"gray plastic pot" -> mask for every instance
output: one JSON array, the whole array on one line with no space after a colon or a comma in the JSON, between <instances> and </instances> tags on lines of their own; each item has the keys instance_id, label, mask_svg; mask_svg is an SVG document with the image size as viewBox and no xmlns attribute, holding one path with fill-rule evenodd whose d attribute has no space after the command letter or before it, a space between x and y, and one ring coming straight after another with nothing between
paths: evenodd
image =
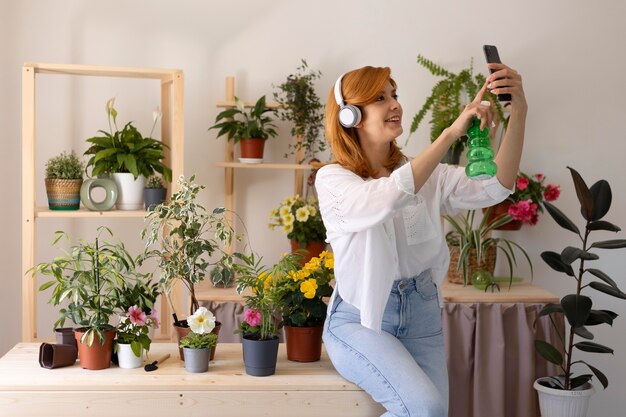
<instances>
[{"instance_id":1,"label":"gray plastic pot","mask_svg":"<svg viewBox=\"0 0 626 417\"><path fill-rule=\"evenodd\" d=\"M253 376L269 376L275 373L279 343L279 339L274 335L272 339L264 340L256 340L244 335L242 342L243 344L243 355L246 374Z\"/></svg>"},{"instance_id":2,"label":"gray plastic pot","mask_svg":"<svg viewBox=\"0 0 626 417\"><path fill-rule=\"evenodd\" d=\"M191 348L183 348L184 360L184 366L187 371L191 373L200 373L208 371L209 363L210 348L195 349Z\"/></svg>"}]
</instances>

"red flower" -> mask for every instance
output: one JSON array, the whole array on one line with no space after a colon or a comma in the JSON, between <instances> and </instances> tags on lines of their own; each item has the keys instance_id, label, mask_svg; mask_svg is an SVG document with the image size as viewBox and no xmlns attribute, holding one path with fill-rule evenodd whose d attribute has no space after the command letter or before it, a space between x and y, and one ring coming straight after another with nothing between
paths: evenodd
<instances>
[{"instance_id":1,"label":"red flower","mask_svg":"<svg viewBox=\"0 0 626 417\"><path fill-rule=\"evenodd\" d=\"M548 184L550 185L547 185L545 190L543 194L545 200L550 202L558 199L560 195L560 185Z\"/></svg>"},{"instance_id":2,"label":"red flower","mask_svg":"<svg viewBox=\"0 0 626 417\"><path fill-rule=\"evenodd\" d=\"M537 181L541 183L543 181L544 177L544 175L540 173L537 173L535 176L537 180Z\"/></svg>"},{"instance_id":3,"label":"red flower","mask_svg":"<svg viewBox=\"0 0 626 417\"><path fill-rule=\"evenodd\" d=\"M251 326L258 326L261 324L262 318L260 312L257 311L252 309L249 309L244 312L244 321L245 321Z\"/></svg>"},{"instance_id":4,"label":"red flower","mask_svg":"<svg viewBox=\"0 0 626 417\"><path fill-rule=\"evenodd\" d=\"M529 183L529 181L527 178L523 177L518 177L516 185L518 190L522 191L522 190L526 189Z\"/></svg>"},{"instance_id":5,"label":"red flower","mask_svg":"<svg viewBox=\"0 0 626 417\"><path fill-rule=\"evenodd\" d=\"M527 224L533 225L537 223L538 218L537 209L537 204L533 203L529 198L528 200L521 201L515 204L510 206L508 212L514 220L521 221Z\"/></svg>"}]
</instances>

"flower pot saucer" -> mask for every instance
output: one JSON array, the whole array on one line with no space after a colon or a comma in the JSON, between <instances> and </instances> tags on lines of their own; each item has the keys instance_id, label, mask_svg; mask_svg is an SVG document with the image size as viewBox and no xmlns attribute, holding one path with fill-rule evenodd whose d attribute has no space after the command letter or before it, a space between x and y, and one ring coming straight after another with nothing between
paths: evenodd
<instances>
[{"instance_id":1,"label":"flower pot saucer","mask_svg":"<svg viewBox=\"0 0 626 417\"><path fill-rule=\"evenodd\" d=\"M263 162L263 158L239 158L239 161L242 163L254 164L258 164Z\"/></svg>"}]
</instances>

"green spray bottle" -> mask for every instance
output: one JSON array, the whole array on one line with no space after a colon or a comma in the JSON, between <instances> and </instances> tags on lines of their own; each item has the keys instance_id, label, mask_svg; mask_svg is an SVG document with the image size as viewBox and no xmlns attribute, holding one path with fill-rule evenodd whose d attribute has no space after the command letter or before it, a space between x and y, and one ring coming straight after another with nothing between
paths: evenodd
<instances>
[{"instance_id":1,"label":"green spray bottle","mask_svg":"<svg viewBox=\"0 0 626 417\"><path fill-rule=\"evenodd\" d=\"M489 130L487 126L481 130L480 125L481 121L474 116L472 123L467 132L468 140L468 151L466 155L468 162L465 170L468 177L473 180L483 180L488 179L496 175L497 169L497 165L493 160L494 154L491 148L491 143L489 135Z\"/></svg>"}]
</instances>

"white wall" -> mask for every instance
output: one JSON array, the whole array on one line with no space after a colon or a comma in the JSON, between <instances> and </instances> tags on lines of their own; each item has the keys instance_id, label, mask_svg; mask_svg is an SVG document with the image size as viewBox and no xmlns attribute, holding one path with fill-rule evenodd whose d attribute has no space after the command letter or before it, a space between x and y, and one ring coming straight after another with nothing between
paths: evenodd
<instances>
[{"instance_id":1,"label":"white wall","mask_svg":"<svg viewBox=\"0 0 626 417\"><path fill-rule=\"evenodd\" d=\"M609 181L614 191L613 209L607 219L625 227L620 215L626 214L626 171L622 160L626 150L623 129L626 53L621 44L626 35L623 23L626 13L623 2L613 0L600 3L561 0L506 3L478 0L472 2L360 1L356 0L304 2L280 0L214 2L197 0L181 2L158 0L92 2L68 0L61 4L44 0L0 1L0 79L3 83L0 105L3 144L0 161L5 196L0 207L2 230L0 314L10 325L0 342L1 354L20 339L20 203L21 65L28 61L41 62L179 68L185 71L185 174L197 173L198 181L208 186L203 201L210 207L223 204L223 172L212 165L223 158L223 142L207 131L218 112L214 103L224 97L224 76L237 76L236 94L249 100L272 93L271 85L280 83L304 58L324 75L318 84L318 92L324 101L338 73L364 65L391 66L405 111L404 126L407 131L412 117L432 87L434 79L415 63L418 52L453 70L462 69L474 56L476 69L484 72L481 44L497 43L503 60L521 71L530 108L522 169L529 173L541 172L563 188L558 206L577 220L577 202L566 165L576 167L590 184L603 177ZM84 150L84 139L107 126L103 106L107 98L116 95L120 120L134 120L142 131L149 129L152 108L158 104L157 88L148 83L52 77L38 83L38 160L42 171L45 159L68 147ZM283 234L266 229L267 213L292 190L292 175L287 172L237 172L238 212L246 219L253 245L270 263L289 247ZM626 382L626 320L621 316L612 328L597 328L597 341L614 347L617 355L590 355L589 360L606 372L611 384L607 391L600 391L592 398L591 415L620 416L626 403L621 393ZM508 235L527 248L535 263L535 283L561 295L571 291L571 282L546 268L539 257L540 252L578 243L545 215L537 226ZM94 221L40 224L39 263L53 255L47 244L52 231L62 226L73 232L87 234L97 226ZM625 288L623 252L602 251L602 268ZM596 308L608 308L624 315L624 303L601 295L594 297ZM406 152L413 155L428 144L426 128L412 138ZM280 160L288 144L286 137L268 142L271 159ZM126 234L117 234L127 242L136 242L140 224L121 222ZM55 311L41 304L41 322L52 323ZM43 204L43 185L38 186L38 197ZM288 127L281 124L281 132L288 134Z\"/></svg>"}]
</instances>

